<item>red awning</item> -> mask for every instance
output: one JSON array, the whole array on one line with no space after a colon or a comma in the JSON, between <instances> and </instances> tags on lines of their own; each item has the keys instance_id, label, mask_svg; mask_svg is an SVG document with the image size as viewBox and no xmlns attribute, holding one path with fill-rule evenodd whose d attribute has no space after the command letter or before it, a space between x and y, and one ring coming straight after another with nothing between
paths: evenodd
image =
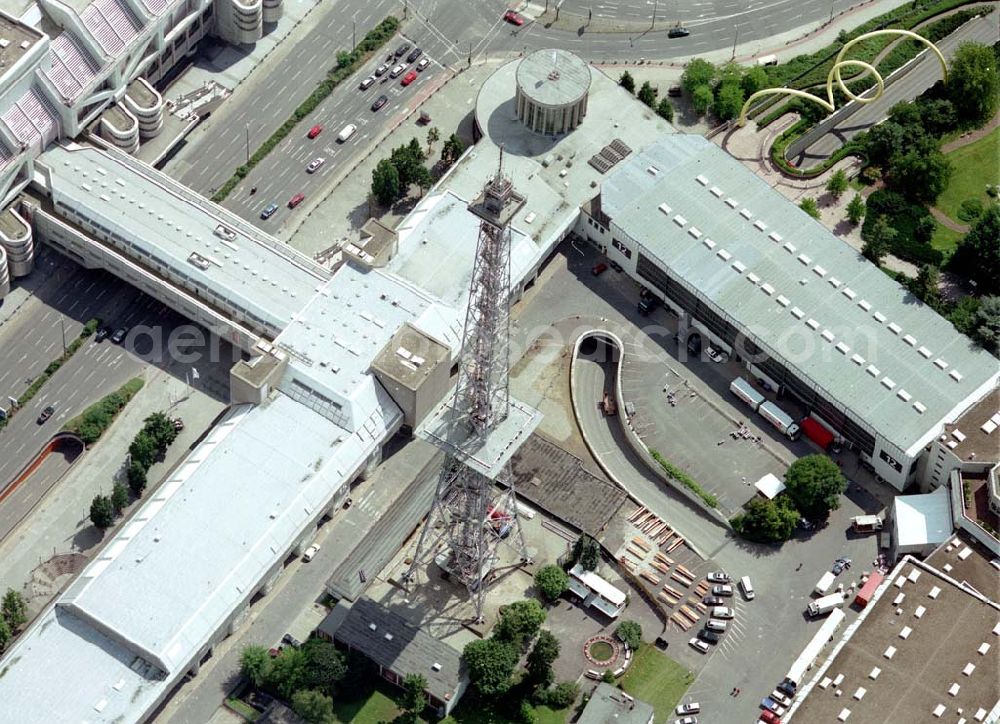
<instances>
[{"instance_id":1,"label":"red awning","mask_svg":"<svg viewBox=\"0 0 1000 724\"><path fill-rule=\"evenodd\" d=\"M826 450L833 441L835 436L829 430L814 419L810 417L806 417L801 421L800 426L805 435L818 445L821 449Z\"/></svg>"},{"instance_id":2,"label":"red awning","mask_svg":"<svg viewBox=\"0 0 1000 724\"><path fill-rule=\"evenodd\" d=\"M867 606L880 583L884 580L884 576L875 570L867 581L861 588L855 598L855 603L863 608Z\"/></svg>"}]
</instances>

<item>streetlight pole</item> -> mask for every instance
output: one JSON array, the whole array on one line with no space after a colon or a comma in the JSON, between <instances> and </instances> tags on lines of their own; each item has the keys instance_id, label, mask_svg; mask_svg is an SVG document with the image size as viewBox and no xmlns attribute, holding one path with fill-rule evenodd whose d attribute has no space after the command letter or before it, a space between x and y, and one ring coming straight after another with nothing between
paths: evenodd
<instances>
[{"instance_id":1,"label":"streetlight pole","mask_svg":"<svg viewBox=\"0 0 1000 724\"><path fill-rule=\"evenodd\" d=\"M245 127L246 131L246 161L248 165L250 161L250 141L249 126L249 122L247 122Z\"/></svg>"},{"instance_id":2,"label":"streetlight pole","mask_svg":"<svg viewBox=\"0 0 1000 724\"><path fill-rule=\"evenodd\" d=\"M832 21L834 13L835 1L837 0L831 0L831 4L830 15L828 22L828 24Z\"/></svg>"},{"instance_id":3,"label":"streetlight pole","mask_svg":"<svg viewBox=\"0 0 1000 724\"><path fill-rule=\"evenodd\" d=\"M63 354L67 354L66 336L64 321L64 317L60 316L60 322L62 337Z\"/></svg>"},{"instance_id":4,"label":"streetlight pole","mask_svg":"<svg viewBox=\"0 0 1000 724\"><path fill-rule=\"evenodd\" d=\"M658 6L658 0L654 0L654 5L651 24L651 29L655 27L655 20L657 12Z\"/></svg>"},{"instance_id":5,"label":"streetlight pole","mask_svg":"<svg viewBox=\"0 0 1000 724\"><path fill-rule=\"evenodd\" d=\"M352 50L357 49L356 38L356 19L352 19Z\"/></svg>"},{"instance_id":6,"label":"streetlight pole","mask_svg":"<svg viewBox=\"0 0 1000 724\"><path fill-rule=\"evenodd\" d=\"M736 50L738 42L740 27L741 26L737 25L736 30L732 52L731 61L735 59Z\"/></svg>"}]
</instances>

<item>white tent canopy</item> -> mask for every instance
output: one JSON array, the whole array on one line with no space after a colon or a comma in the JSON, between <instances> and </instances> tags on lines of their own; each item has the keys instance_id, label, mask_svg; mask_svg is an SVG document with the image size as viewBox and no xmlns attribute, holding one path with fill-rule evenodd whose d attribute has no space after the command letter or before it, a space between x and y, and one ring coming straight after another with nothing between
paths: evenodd
<instances>
[{"instance_id":1,"label":"white tent canopy","mask_svg":"<svg viewBox=\"0 0 1000 724\"><path fill-rule=\"evenodd\" d=\"M769 499L773 499L786 489L784 482L772 473L768 473L755 483L755 487L760 494Z\"/></svg>"}]
</instances>

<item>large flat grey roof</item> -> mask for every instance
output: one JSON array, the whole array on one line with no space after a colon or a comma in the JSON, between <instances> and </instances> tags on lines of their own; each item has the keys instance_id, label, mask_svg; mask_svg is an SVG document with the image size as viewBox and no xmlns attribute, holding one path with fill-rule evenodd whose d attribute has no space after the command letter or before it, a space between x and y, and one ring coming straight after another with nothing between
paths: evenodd
<instances>
[{"instance_id":1,"label":"large flat grey roof","mask_svg":"<svg viewBox=\"0 0 1000 724\"><path fill-rule=\"evenodd\" d=\"M696 296L711 303L755 344L845 408L891 443L908 452L925 444L944 420L951 419L995 385L1000 376L997 359L977 347L949 323L721 149L699 136L676 135L660 140L615 168L601 187L602 207L617 228L643 247L644 252L670 269Z\"/></svg>"},{"instance_id":2,"label":"large flat grey roof","mask_svg":"<svg viewBox=\"0 0 1000 724\"><path fill-rule=\"evenodd\" d=\"M588 92L591 82L591 73L587 63L573 53L559 49L542 49L534 52L522 59L518 65L516 75L518 86L532 99L547 106L558 106L575 102Z\"/></svg>"},{"instance_id":3,"label":"large flat grey roof","mask_svg":"<svg viewBox=\"0 0 1000 724\"><path fill-rule=\"evenodd\" d=\"M51 194L61 213L68 213L75 222L71 209L124 238L110 242L139 261L169 267L185 287L212 303L214 298L224 300L245 311L260 326L274 330L282 329L331 274L313 261L152 168L119 152L58 143L41 155L38 162L50 170ZM191 261L192 252L204 259L203 269Z\"/></svg>"}]
</instances>

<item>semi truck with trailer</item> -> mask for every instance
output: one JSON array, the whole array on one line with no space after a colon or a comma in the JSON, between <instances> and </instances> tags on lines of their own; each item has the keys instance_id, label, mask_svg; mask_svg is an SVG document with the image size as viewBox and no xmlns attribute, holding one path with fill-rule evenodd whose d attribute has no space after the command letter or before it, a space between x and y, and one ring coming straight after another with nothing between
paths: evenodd
<instances>
[{"instance_id":1,"label":"semi truck with trailer","mask_svg":"<svg viewBox=\"0 0 1000 724\"><path fill-rule=\"evenodd\" d=\"M757 409L758 413L763 417L776 429L787 436L790 440L797 440L801 432L799 425L786 413L774 403L769 401L765 401Z\"/></svg>"},{"instance_id":2,"label":"semi truck with trailer","mask_svg":"<svg viewBox=\"0 0 1000 724\"><path fill-rule=\"evenodd\" d=\"M743 401L750 406L753 411L757 411L761 404L765 402L766 398L759 392L747 381L742 378L735 378L730 385L730 391Z\"/></svg>"}]
</instances>

